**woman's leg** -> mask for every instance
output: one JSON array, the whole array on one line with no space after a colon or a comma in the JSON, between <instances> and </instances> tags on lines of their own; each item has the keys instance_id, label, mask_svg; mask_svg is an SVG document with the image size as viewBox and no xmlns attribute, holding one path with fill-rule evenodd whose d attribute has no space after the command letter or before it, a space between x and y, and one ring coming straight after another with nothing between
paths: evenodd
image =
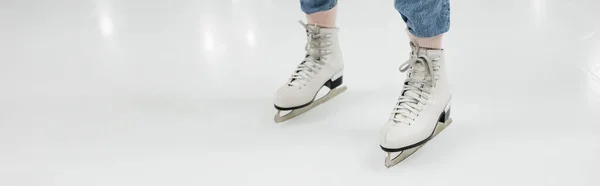
<instances>
[{"instance_id":1,"label":"woman's leg","mask_svg":"<svg viewBox=\"0 0 600 186\"><path fill-rule=\"evenodd\" d=\"M306 14L308 24L313 25L318 25L322 27L336 27L336 22L337 10L336 6L337 4L337 0L300 0L301 7L302 11Z\"/></svg>"},{"instance_id":2,"label":"woman's leg","mask_svg":"<svg viewBox=\"0 0 600 186\"><path fill-rule=\"evenodd\" d=\"M450 87L446 73L444 53L442 46L442 35L449 30L449 0L395 0L395 6L408 26L407 30L411 41L412 50L409 60L400 66L400 70L407 73L402 92L393 110L392 115L381 131L380 140L380 146L387 154L385 164L388 168L393 166L405 159L440 132L452 121L449 117L450 111L449 103L451 98ZM400 153L395 156L391 153Z\"/></svg>"},{"instance_id":3,"label":"woman's leg","mask_svg":"<svg viewBox=\"0 0 600 186\"><path fill-rule=\"evenodd\" d=\"M278 112L275 118L275 122L282 122L290 119L303 113L343 92L345 89L342 85L343 60L341 50L338 41L338 29L335 24L336 14L336 6L337 0L300 0L302 10L306 15L308 24L302 23L307 39L304 58L300 63L287 81L281 86L277 92L274 104ZM329 89L329 91L324 97L318 97L317 93L324 89ZM291 111L289 114L281 115L281 111Z\"/></svg>"}]
</instances>

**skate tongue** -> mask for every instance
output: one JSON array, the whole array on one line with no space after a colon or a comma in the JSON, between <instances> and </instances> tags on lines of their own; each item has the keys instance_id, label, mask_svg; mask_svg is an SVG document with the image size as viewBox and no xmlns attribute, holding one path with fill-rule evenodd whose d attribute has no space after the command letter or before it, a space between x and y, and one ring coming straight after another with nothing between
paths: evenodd
<instances>
[{"instance_id":1,"label":"skate tongue","mask_svg":"<svg viewBox=\"0 0 600 186\"><path fill-rule=\"evenodd\" d=\"M427 71L425 66L426 65L421 62L415 62L411 67L412 69L408 78L412 80L421 82L426 80L427 76ZM408 118L404 115L408 115L410 114L410 110L404 108L409 107L406 102L401 102L397 108L398 109L400 113L394 115L394 118L399 121L408 121ZM408 90L404 92L403 91L403 96L408 97L418 98L421 96L415 92L413 92L417 90ZM409 82L411 85L420 87L424 86L420 83L417 83Z\"/></svg>"},{"instance_id":2,"label":"skate tongue","mask_svg":"<svg viewBox=\"0 0 600 186\"><path fill-rule=\"evenodd\" d=\"M420 62L416 62L412 67L412 70L410 75L409 78L422 81L426 79L427 75L426 67L424 63Z\"/></svg>"},{"instance_id":3,"label":"skate tongue","mask_svg":"<svg viewBox=\"0 0 600 186\"><path fill-rule=\"evenodd\" d=\"M314 72L313 72L307 67L310 66L314 66L317 64L309 60L305 60L307 61L302 62L299 67L297 71L295 73L295 77L291 80L289 84L293 86L297 86L301 85L302 82L300 81L305 81L308 79L307 78L311 77Z\"/></svg>"},{"instance_id":4,"label":"skate tongue","mask_svg":"<svg viewBox=\"0 0 600 186\"><path fill-rule=\"evenodd\" d=\"M308 40L305 48L306 52L306 56L304 60L298 67L296 71L293 76L294 76L288 84L292 86L302 85L300 84L306 83L313 77L315 73L312 69L317 68L320 64L321 56L323 55L322 50L323 46L319 43L325 38L314 38L312 34L319 34L321 29L324 28L317 25L313 25L307 24L301 21L298 22L306 29Z\"/></svg>"}]
</instances>

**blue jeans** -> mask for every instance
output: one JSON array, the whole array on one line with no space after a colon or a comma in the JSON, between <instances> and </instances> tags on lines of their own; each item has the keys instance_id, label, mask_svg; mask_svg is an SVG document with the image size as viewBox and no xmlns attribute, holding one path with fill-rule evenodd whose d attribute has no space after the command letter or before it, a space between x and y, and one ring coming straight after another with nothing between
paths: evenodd
<instances>
[{"instance_id":1,"label":"blue jeans","mask_svg":"<svg viewBox=\"0 0 600 186\"><path fill-rule=\"evenodd\" d=\"M449 30L450 18L450 9L449 0L395 0L394 4L396 9L400 14L407 26L410 33L418 37L431 37L445 33ZM337 0L300 0L301 9L304 13L309 14L329 10L337 4Z\"/></svg>"}]
</instances>

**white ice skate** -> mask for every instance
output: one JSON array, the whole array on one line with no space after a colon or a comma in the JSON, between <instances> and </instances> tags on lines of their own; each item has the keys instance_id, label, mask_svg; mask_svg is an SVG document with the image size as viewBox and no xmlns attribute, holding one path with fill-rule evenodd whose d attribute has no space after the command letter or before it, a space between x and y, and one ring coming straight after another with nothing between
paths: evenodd
<instances>
[{"instance_id":1,"label":"white ice skate","mask_svg":"<svg viewBox=\"0 0 600 186\"><path fill-rule=\"evenodd\" d=\"M415 152L452 122L449 117L450 111L450 102L451 98L450 87L446 73L443 50L434 50L417 47L412 42L410 43L412 50L410 59L400 66L400 71L403 72L410 70L404 83L404 87L396 105L388 121L381 131L380 138L380 145L382 150L386 152L385 166L389 168L401 162ZM393 158L392 153L400 153Z\"/></svg>"},{"instance_id":2,"label":"white ice skate","mask_svg":"<svg viewBox=\"0 0 600 186\"><path fill-rule=\"evenodd\" d=\"M343 60L338 40L338 28L325 28L314 25L308 25L300 22L306 30L307 37L306 52L305 58L297 67L290 78L283 86L279 88L275 97L274 106L278 110L274 119L277 123L286 121L295 117L338 95L347 89L342 85ZM282 116L281 113L289 111L290 112Z\"/></svg>"}]
</instances>

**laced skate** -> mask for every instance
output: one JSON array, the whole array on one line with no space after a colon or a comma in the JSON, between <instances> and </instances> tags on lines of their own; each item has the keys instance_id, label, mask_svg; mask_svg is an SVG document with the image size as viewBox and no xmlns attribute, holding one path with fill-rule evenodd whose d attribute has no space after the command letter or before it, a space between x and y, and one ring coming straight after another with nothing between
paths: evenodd
<instances>
[{"instance_id":1,"label":"laced skate","mask_svg":"<svg viewBox=\"0 0 600 186\"><path fill-rule=\"evenodd\" d=\"M343 62L337 36L338 28L326 28L315 25L308 25L300 21L300 24L305 28L307 36L307 42L305 48L306 53L303 61L299 64L286 83L278 89L274 105L277 110L274 120L278 123L286 121L308 111L342 93L348 88L341 86L343 78L342 74L343 68ZM284 114L283 112L289 112Z\"/></svg>"},{"instance_id":2,"label":"laced skate","mask_svg":"<svg viewBox=\"0 0 600 186\"><path fill-rule=\"evenodd\" d=\"M401 162L418 150L427 142L438 134L448 126L452 121L449 117L450 111L449 103L451 98L450 90L444 67L444 59L442 50L435 50L425 49L418 47L411 42L412 51L410 54L410 59L400 66L399 70L403 73L410 70L404 84L403 89L388 121L381 131L380 147L386 152L385 166L389 168ZM395 156L392 155L395 153L400 153Z\"/></svg>"}]
</instances>

